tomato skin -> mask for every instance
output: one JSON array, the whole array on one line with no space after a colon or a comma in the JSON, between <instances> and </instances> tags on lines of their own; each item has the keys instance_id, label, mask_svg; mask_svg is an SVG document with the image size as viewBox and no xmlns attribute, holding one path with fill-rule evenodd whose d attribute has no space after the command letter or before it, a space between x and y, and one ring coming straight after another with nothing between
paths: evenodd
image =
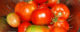
<instances>
[{"instance_id":1,"label":"tomato skin","mask_svg":"<svg viewBox=\"0 0 80 32\"><path fill-rule=\"evenodd\" d=\"M64 29L68 31L69 29L69 23L65 20L63 19L65 18L58 18L57 21L53 21L53 24L48 25L49 29L52 30L52 28L57 27L59 27Z\"/></svg>"},{"instance_id":2,"label":"tomato skin","mask_svg":"<svg viewBox=\"0 0 80 32\"><path fill-rule=\"evenodd\" d=\"M48 8L47 4L46 3L42 3L44 4L39 5L39 8L42 8L47 7Z\"/></svg>"},{"instance_id":3,"label":"tomato skin","mask_svg":"<svg viewBox=\"0 0 80 32\"><path fill-rule=\"evenodd\" d=\"M60 22L56 22L54 23L54 27L61 27L65 29L65 30L69 30L69 25L67 21L64 21Z\"/></svg>"},{"instance_id":4,"label":"tomato skin","mask_svg":"<svg viewBox=\"0 0 80 32\"><path fill-rule=\"evenodd\" d=\"M70 14L70 12L67 6L63 4L58 4L51 9L55 16L56 17L60 18L64 18L65 20L68 19L68 18Z\"/></svg>"},{"instance_id":5,"label":"tomato skin","mask_svg":"<svg viewBox=\"0 0 80 32\"><path fill-rule=\"evenodd\" d=\"M35 9L37 10L33 11L32 16L32 23L38 25L45 25L50 23L51 21L52 16L52 12L47 8L38 8L40 9Z\"/></svg>"},{"instance_id":6,"label":"tomato skin","mask_svg":"<svg viewBox=\"0 0 80 32\"><path fill-rule=\"evenodd\" d=\"M20 2L16 4L15 9L15 13L19 14L21 12L19 12L22 7L28 4L25 2Z\"/></svg>"},{"instance_id":7,"label":"tomato skin","mask_svg":"<svg viewBox=\"0 0 80 32\"><path fill-rule=\"evenodd\" d=\"M26 21L31 21L31 16L32 12L36 9L36 7L29 5L24 6L21 10L21 18ZM22 11L23 11L23 12L22 13Z\"/></svg>"},{"instance_id":8,"label":"tomato skin","mask_svg":"<svg viewBox=\"0 0 80 32\"><path fill-rule=\"evenodd\" d=\"M50 32L50 31L47 26L43 26L33 25L29 27L28 28L26 31L27 32Z\"/></svg>"},{"instance_id":9,"label":"tomato skin","mask_svg":"<svg viewBox=\"0 0 80 32\"><path fill-rule=\"evenodd\" d=\"M38 4L41 4L46 2L48 0L32 0Z\"/></svg>"},{"instance_id":10,"label":"tomato skin","mask_svg":"<svg viewBox=\"0 0 80 32\"><path fill-rule=\"evenodd\" d=\"M14 13L10 13L7 17L7 22L11 27L15 28L19 26L20 24L20 19L18 15Z\"/></svg>"},{"instance_id":11,"label":"tomato skin","mask_svg":"<svg viewBox=\"0 0 80 32\"><path fill-rule=\"evenodd\" d=\"M29 1L28 4L30 4L37 8L38 8L38 5L33 1Z\"/></svg>"},{"instance_id":12,"label":"tomato skin","mask_svg":"<svg viewBox=\"0 0 80 32\"><path fill-rule=\"evenodd\" d=\"M68 32L64 29L59 27L54 27L56 28L53 28L51 32Z\"/></svg>"},{"instance_id":13,"label":"tomato skin","mask_svg":"<svg viewBox=\"0 0 80 32\"><path fill-rule=\"evenodd\" d=\"M24 6L22 7L21 8L18 12L16 12L21 18L22 21L31 21L31 15L33 11L37 8L37 4L36 6L35 2L31 1L29 2L27 2L29 3L24 5L23 3Z\"/></svg>"},{"instance_id":14,"label":"tomato skin","mask_svg":"<svg viewBox=\"0 0 80 32\"><path fill-rule=\"evenodd\" d=\"M20 25L19 24L18 31L19 32L25 32L28 27L28 26L32 25L26 21L24 22Z\"/></svg>"},{"instance_id":15,"label":"tomato skin","mask_svg":"<svg viewBox=\"0 0 80 32\"><path fill-rule=\"evenodd\" d=\"M56 3L57 5L59 0L48 0L48 3L47 3L49 7L52 7L56 5Z\"/></svg>"}]
</instances>

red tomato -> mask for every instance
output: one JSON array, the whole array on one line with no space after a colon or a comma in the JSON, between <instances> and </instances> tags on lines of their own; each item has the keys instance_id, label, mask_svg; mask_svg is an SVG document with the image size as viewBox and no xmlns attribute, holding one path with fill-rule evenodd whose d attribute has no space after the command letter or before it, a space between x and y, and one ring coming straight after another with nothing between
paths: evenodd
<instances>
[{"instance_id":1,"label":"red tomato","mask_svg":"<svg viewBox=\"0 0 80 32\"><path fill-rule=\"evenodd\" d=\"M53 28L51 32L68 32L64 29L59 27L54 27L56 28Z\"/></svg>"},{"instance_id":2,"label":"red tomato","mask_svg":"<svg viewBox=\"0 0 80 32\"><path fill-rule=\"evenodd\" d=\"M50 30L54 27L54 23L61 21L65 21L64 18L57 18L59 19L55 18L57 19L53 18L52 21L48 26L48 27Z\"/></svg>"},{"instance_id":3,"label":"red tomato","mask_svg":"<svg viewBox=\"0 0 80 32\"><path fill-rule=\"evenodd\" d=\"M37 5L33 1L28 2L28 4L25 4L25 6L21 7L21 9L20 10L18 10L18 13L16 12L21 17L22 20L24 20L24 21L31 21L31 14L32 14L32 12L37 8ZM24 5L24 4L23 5Z\"/></svg>"},{"instance_id":4,"label":"red tomato","mask_svg":"<svg viewBox=\"0 0 80 32\"><path fill-rule=\"evenodd\" d=\"M59 21L61 22L56 22L54 23L54 27L61 27L65 29L65 30L69 30L69 25L67 21Z\"/></svg>"},{"instance_id":5,"label":"red tomato","mask_svg":"<svg viewBox=\"0 0 80 32\"><path fill-rule=\"evenodd\" d=\"M47 8L38 8L40 9L35 9L37 10L33 11L32 16L32 23L38 25L42 25L49 24L51 22L52 16L52 12Z\"/></svg>"},{"instance_id":6,"label":"red tomato","mask_svg":"<svg viewBox=\"0 0 80 32\"><path fill-rule=\"evenodd\" d=\"M31 24L27 22L23 22L20 26L19 24L18 31L19 32L25 32L29 25L30 27Z\"/></svg>"},{"instance_id":7,"label":"red tomato","mask_svg":"<svg viewBox=\"0 0 80 32\"><path fill-rule=\"evenodd\" d=\"M51 7L52 7L59 3L59 0L48 0L48 6Z\"/></svg>"},{"instance_id":8,"label":"red tomato","mask_svg":"<svg viewBox=\"0 0 80 32\"><path fill-rule=\"evenodd\" d=\"M60 17L65 19L69 19L68 18L70 14L70 12L67 6L63 4L59 4L55 6L51 9L55 16L55 17L59 17L60 19Z\"/></svg>"},{"instance_id":9,"label":"red tomato","mask_svg":"<svg viewBox=\"0 0 80 32\"><path fill-rule=\"evenodd\" d=\"M42 3L44 4L39 5L39 8L42 8L47 7L48 8L47 4L46 3Z\"/></svg>"},{"instance_id":10,"label":"red tomato","mask_svg":"<svg viewBox=\"0 0 80 32\"><path fill-rule=\"evenodd\" d=\"M16 4L15 9L15 13L19 14L21 12L19 12L21 8L27 4L26 2L20 2Z\"/></svg>"},{"instance_id":11,"label":"red tomato","mask_svg":"<svg viewBox=\"0 0 80 32\"><path fill-rule=\"evenodd\" d=\"M41 4L46 2L48 0L32 0L34 1L38 4Z\"/></svg>"}]
</instances>

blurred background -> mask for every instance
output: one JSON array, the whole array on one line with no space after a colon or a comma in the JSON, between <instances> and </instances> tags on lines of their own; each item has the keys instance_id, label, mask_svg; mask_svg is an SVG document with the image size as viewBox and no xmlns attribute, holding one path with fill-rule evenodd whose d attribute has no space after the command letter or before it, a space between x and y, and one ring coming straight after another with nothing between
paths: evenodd
<instances>
[{"instance_id":1,"label":"blurred background","mask_svg":"<svg viewBox=\"0 0 80 32\"><path fill-rule=\"evenodd\" d=\"M17 32L17 28L13 28L9 26L6 22L6 18L7 14L14 12L15 5L19 2L24 1L29 1L27 0L0 0L0 32L7 32L5 31L10 32ZM80 32L80 0L60 0L61 3L63 3L69 7L71 14L68 20L71 27L72 27L69 32Z\"/></svg>"}]
</instances>

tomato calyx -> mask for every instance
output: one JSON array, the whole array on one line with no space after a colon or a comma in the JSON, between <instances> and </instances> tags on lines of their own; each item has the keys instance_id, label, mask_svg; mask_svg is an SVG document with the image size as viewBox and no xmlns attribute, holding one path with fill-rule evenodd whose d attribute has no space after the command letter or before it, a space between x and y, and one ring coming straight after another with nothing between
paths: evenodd
<instances>
[{"instance_id":1,"label":"tomato calyx","mask_svg":"<svg viewBox=\"0 0 80 32\"><path fill-rule=\"evenodd\" d=\"M53 24L53 23L58 21L58 17L56 17L55 13L53 18L52 16L52 22L49 24Z\"/></svg>"}]
</instances>

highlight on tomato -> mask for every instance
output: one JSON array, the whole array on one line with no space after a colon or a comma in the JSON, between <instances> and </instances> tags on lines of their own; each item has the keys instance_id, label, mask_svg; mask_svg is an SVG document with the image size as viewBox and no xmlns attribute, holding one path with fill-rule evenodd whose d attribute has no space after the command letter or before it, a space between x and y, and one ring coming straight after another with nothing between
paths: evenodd
<instances>
[{"instance_id":1,"label":"highlight on tomato","mask_svg":"<svg viewBox=\"0 0 80 32\"><path fill-rule=\"evenodd\" d=\"M32 23L38 25L45 25L49 24L52 20L52 17L53 15L50 9L45 7L46 8L39 8L34 11L33 12L31 16L32 16Z\"/></svg>"},{"instance_id":2,"label":"highlight on tomato","mask_svg":"<svg viewBox=\"0 0 80 32\"><path fill-rule=\"evenodd\" d=\"M22 1L21 4L17 5L19 4L16 5L15 12L17 14L20 16L21 20L26 21L31 21L31 15L32 13L37 7L36 3L32 1L30 1L26 4L25 5ZM19 8L20 8L20 9L19 10ZM16 9L17 9L17 10L16 11Z\"/></svg>"}]
</instances>

